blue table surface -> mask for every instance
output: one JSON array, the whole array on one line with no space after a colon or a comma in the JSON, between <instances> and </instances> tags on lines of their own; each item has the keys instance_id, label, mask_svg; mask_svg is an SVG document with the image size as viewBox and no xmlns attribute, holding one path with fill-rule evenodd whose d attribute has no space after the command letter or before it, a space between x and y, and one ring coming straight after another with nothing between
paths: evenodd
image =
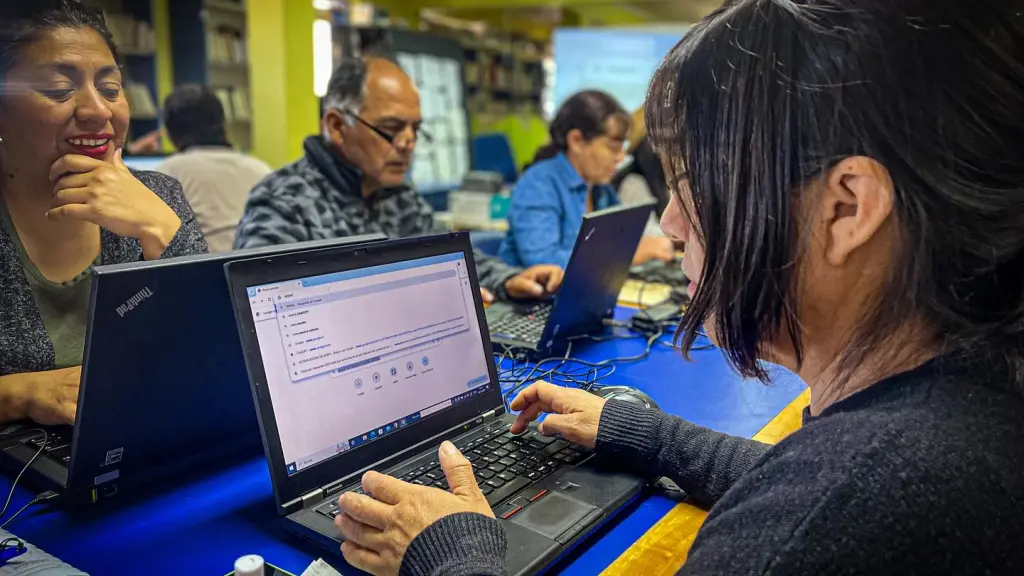
<instances>
[{"instance_id":1,"label":"blue table surface","mask_svg":"<svg viewBox=\"0 0 1024 576\"><path fill-rule=\"evenodd\" d=\"M259 554L269 562L299 575L317 557L323 557L344 574L358 573L329 552L285 534L276 515L266 461L261 457L183 480L177 487L137 495L122 502L83 512L72 512L55 508L26 511L8 530L80 569L95 574L201 574L222 575L231 571L235 559L245 554ZM691 363L682 359L678 351L659 344L645 361L621 364L602 384L630 385L649 393L664 411L729 434L751 437L803 391L805 385L791 373L773 366L773 382L768 385L742 379L727 366L719 350L694 351ZM673 507L674 501L661 496L648 496L613 522L610 527L571 556L560 570L563 575L594 575L610 564ZM644 339L624 338L597 342L581 342L574 345L573 357L591 361L633 356L644 351ZM20 485L15 491L12 509L18 509L34 495ZM11 477L0 478L0 495L10 490ZM621 307L615 315L624 319L635 312Z\"/></svg>"}]
</instances>

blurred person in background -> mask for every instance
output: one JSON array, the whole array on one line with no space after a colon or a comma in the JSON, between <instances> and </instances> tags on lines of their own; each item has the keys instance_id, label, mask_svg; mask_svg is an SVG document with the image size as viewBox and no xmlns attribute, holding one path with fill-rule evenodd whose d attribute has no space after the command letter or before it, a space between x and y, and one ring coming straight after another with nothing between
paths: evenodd
<instances>
[{"instance_id":1,"label":"blurred person in background","mask_svg":"<svg viewBox=\"0 0 1024 576\"><path fill-rule=\"evenodd\" d=\"M349 57L341 61L332 75L324 101L323 134L308 137L304 143L305 157L268 177L252 190L236 237L235 248L247 248L382 232L393 239L447 232L447 228L435 219L430 205L406 181L417 141L426 137L421 113L419 92L410 77L392 59L380 56ZM525 269L506 265L499 259L476 251L474 258L485 302L498 298L529 299L551 295L560 285L563 274L561 267L549 265L535 266Z\"/></svg>"},{"instance_id":2,"label":"blurred person in background","mask_svg":"<svg viewBox=\"0 0 1024 576\"><path fill-rule=\"evenodd\" d=\"M532 164L526 169L513 190L508 217L509 231L498 253L509 264L520 266L554 264L565 268L570 258L585 214L621 204L621 200L610 184L619 166L623 162L632 125L631 117L611 95L597 90L588 90L574 94L561 105L550 126L551 142L538 151ZM674 247L671 241L659 234L643 236L634 256L634 265L653 260L670 261L674 259Z\"/></svg>"},{"instance_id":3,"label":"blurred person in background","mask_svg":"<svg viewBox=\"0 0 1024 576\"><path fill-rule=\"evenodd\" d=\"M262 161L234 149L227 139L224 107L210 88L197 85L182 85L166 98L163 109L163 123L170 139L179 152L160 165L157 170L173 177L181 183L207 241L211 252L226 252L232 249L238 224L242 216L249 191L273 170Z\"/></svg>"},{"instance_id":4,"label":"blurred person in background","mask_svg":"<svg viewBox=\"0 0 1024 576\"><path fill-rule=\"evenodd\" d=\"M637 204L654 201L655 205L654 213L645 233L651 235L663 235L659 221L669 201L669 196L662 167L647 137L646 126L643 116L643 107L634 112L632 119L634 127L630 135L628 153L630 158L627 164L621 167L611 183L612 188L616 190L623 204Z\"/></svg>"}]
</instances>

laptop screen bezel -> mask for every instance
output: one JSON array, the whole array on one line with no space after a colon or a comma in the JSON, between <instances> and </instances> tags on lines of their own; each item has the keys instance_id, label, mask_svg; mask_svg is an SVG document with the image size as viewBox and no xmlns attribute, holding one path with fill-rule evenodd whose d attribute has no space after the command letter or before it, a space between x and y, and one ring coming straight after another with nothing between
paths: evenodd
<instances>
[{"instance_id":1,"label":"laptop screen bezel","mask_svg":"<svg viewBox=\"0 0 1024 576\"><path fill-rule=\"evenodd\" d=\"M423 441L502 406L503 402L481 300L472 247L466 234L449 235L385 242L359 247L236 261L225 266L240 333L242 347L256 406L276 499L279 509L303 495L371 466ZM482 352L488 359L488 391L429 418L356 449L334 456L289 477L283 451L246 287L287 281L301 278L447 254L463 252L467 266L477 313L477 325L481 336Z\"/></svg>"}]
</instances>

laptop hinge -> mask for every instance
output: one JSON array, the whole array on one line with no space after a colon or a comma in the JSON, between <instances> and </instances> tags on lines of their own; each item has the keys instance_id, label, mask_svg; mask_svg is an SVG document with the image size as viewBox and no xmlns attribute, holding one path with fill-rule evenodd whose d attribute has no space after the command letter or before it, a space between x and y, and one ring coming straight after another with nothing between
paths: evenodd
<instances>
[{"instance_id":1,"label":"laptop hinge","mask_svg":"<svg viewBox=\"0 0 1024 576\"><path fill-rule=\"evenodd\" d=\"M301 496L301 500L302 508L305 509L314 506L322 501L324 496L324 489L319 488Z\"/></svg>"}]
</instances>

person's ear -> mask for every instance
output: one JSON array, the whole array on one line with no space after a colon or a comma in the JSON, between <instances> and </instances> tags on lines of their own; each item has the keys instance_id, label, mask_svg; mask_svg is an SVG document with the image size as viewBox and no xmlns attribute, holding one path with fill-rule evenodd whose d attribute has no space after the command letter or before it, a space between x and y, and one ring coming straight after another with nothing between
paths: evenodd
<instances>
[{"instance_id":1,"label":"person's ear","mask_svg":"<svg viewBox=\"0 0 1024 576\"><path fill-rule=\"evenodd\" d=\"M323 119L323 127L324 133L328 140L336 147L340 147L343 143L349 126L345 115L336 109L332 108L327 111Z\"/></svg>"},{"instance_id":2,"label":"person's ear","mask_svg":"<svg viewBox=\"0 0 1024 576\"><path fill-rule=\"evenodd\" d=\"M827 174L819 206L826 226L826 259L832 266L843 266L854 252L868 244L878 235L890 218L894 204L894 189L892 180L887 169L872 158L858 156L845 158L833 167Z\"/></svg>"},{"instance_id":3,"label":"person's ear","mask_svg":"<svg viewBox=\"0 0 1024 576\"><path fill-rule=\"evenodd\" d=\"M578 152L586 143L586 139L583 134L579 129L571 129L566 136L566 148L571 151Z\"/></svg>"}]
</instances>

